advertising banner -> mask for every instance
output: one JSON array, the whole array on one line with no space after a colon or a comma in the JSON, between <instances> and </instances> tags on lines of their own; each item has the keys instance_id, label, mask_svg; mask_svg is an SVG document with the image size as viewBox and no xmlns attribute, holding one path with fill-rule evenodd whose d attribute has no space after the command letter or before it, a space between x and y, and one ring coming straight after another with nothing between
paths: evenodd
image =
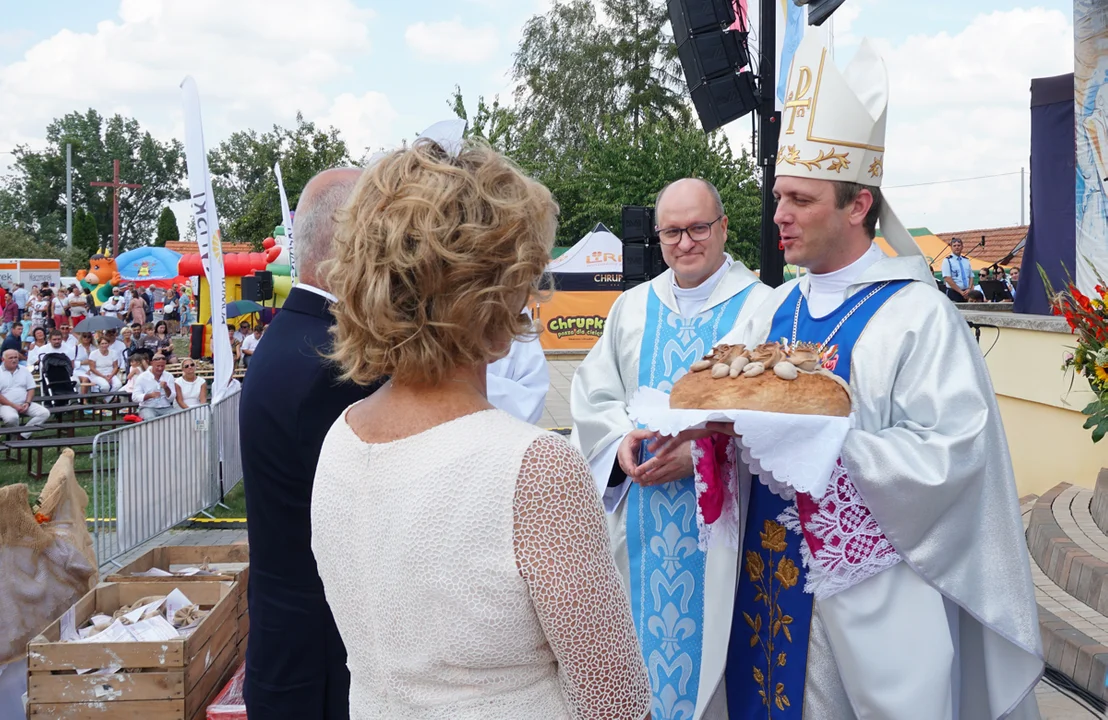
<instances>
[{"instance_id":1,"label":"advertising banner","mask_svg":"<svg viewBox=\"0 0 1108 720\"><path fill-rule=\"evenodd\" d=\"M621 293L617 291L558 291L546 302L541 303L534 309L533 315L543 330L539 338L544 350L575 351L588 352L603 333L604 324L614 302Z\"/></svg>"}]
</instances>

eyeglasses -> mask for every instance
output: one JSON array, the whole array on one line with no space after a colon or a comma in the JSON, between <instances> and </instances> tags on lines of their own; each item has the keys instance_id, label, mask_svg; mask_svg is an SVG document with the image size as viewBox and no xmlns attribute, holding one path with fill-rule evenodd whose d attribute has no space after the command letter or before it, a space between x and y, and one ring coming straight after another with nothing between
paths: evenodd
<instances>
[{"instance_id":1,"label":"eyeglasses","mask_svg":"<svg viewBox=\"0 0 1108 720\"><path fill-rule=\"evenodd\" d=\"M689 238L695 242L701 242L706 240L711 236L712 226L723 218L722 214L714 220L708 223L696 223L684 228L668 228L657 230L660 242L664 245L675 245L679 243L683 234L688 234Z\"/></svg>"},{"instance_id":2,"label":"eyeglasses","mask_svg":"<svg viewBox=\"0 0 1108 720\"><path fill-rule=\"evenodd\" d=\"M182 368L184 369L188 369L193 368L196 366L192 364L182 364Z\"/></svg>"}]
</instances>

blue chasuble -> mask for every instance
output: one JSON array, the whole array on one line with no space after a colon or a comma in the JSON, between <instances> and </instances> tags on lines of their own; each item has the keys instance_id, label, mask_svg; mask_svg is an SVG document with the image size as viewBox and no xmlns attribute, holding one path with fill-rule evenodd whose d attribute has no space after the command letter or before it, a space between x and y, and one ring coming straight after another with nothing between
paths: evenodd
<instances>
[{"instance_id":1,"label":"blue chasuble","mask_svg":"<svg viewBox=\"0 0 1108 720\"><path fill-rule=\"evenodd\" d=\"M781 515L796 502L778 497L755 478L751 487L727 661L726 676L729 720L802 720L804 688L814 597L803 592L806 578L800 551L803 535L787 531ZM824 367L849 383L852 348L871 318L884 302L911 281L877 283L851 296L833 312L820 319L812 318L798 284L774 314L768 340L808 343L838 348L824 362Z\"/></svg>"},{"instance_id":2,"label":"blue chasuble","mask_svg":"<svg viewBox=\"0 0 1108 720\"><path fill-rule=\"evenodd\" d=\"M660 486L645 487L632 483L627 496L626 528L633 617L653 690L652 717L656 720L691 720L695 710L699 685L703 634L705 555L698 547L697 500L693 476ZM752 285L722 303L688 320L664 305L651 287L648 294L646 319L640 355L638 384L669 392L675 382L687 372L690 365L706 354L735 324ZM640 463L651 457L644 444L640 453Z\"/></svg>"}]
</instances>

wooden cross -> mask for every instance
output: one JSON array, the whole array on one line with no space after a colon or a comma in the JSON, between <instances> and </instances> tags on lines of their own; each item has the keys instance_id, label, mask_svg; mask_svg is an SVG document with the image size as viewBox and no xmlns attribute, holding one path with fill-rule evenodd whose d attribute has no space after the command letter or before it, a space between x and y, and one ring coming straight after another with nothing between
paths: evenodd
<instances>
[{"instance_id":1,"label":"wooden cross","mask_svg":"<svg viewBox=\"0 0 1108 720\"><path fill-rule=\"evenodd\" d=\"M141 188L142 184L120 183L120 160L116 159L113 162L114 173L112 182L93 182L89 185L94 186L110 187L113 188L113 234L112 257L118 256L118 247L120 230L119 215L119 192L120 188L129 188L134 189Z\"/></svg>"}]
</instances>

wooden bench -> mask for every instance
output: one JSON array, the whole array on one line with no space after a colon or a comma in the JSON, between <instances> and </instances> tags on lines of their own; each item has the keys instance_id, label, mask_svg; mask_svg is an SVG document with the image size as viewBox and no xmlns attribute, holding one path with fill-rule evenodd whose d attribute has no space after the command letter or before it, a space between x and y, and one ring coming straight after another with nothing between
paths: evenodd
<instances>
[{"instance_id":1,"label":"wooden bench","mask_svg":"<svg viewBox=\"0 0 1108 720\"><path fill-rule=\"evenodd\" d=\"M103 419L98 420L63 422L53 422L35 426L26 426L0 427L0 442L3 442L2 436L17 434L28 432L37 433L47 431L56 431L59 438L63 437L62 432L67 430L66 437L75 437L75 430L97 427L108 428L131 424L124 420L108 420Z\"/></svg>"},{"instance_id":2,"label":"wooden bench","mask_svg":"<svg viewBox=\"0 0 1108 720\"><path fill-rule=\"evenodd\" d=\"M36 438L5 441L4 448L19 450L27 449L27 468L28 476L36 480L41 479L45 476L43 469L43 454L45 449L52 449L92 447L96 436L79 436L70 438ZM75 470L77 474L88 473L92 470ZM36 470L32 471L33 460L37 456Z\"/></svg>"}]
</instances>

